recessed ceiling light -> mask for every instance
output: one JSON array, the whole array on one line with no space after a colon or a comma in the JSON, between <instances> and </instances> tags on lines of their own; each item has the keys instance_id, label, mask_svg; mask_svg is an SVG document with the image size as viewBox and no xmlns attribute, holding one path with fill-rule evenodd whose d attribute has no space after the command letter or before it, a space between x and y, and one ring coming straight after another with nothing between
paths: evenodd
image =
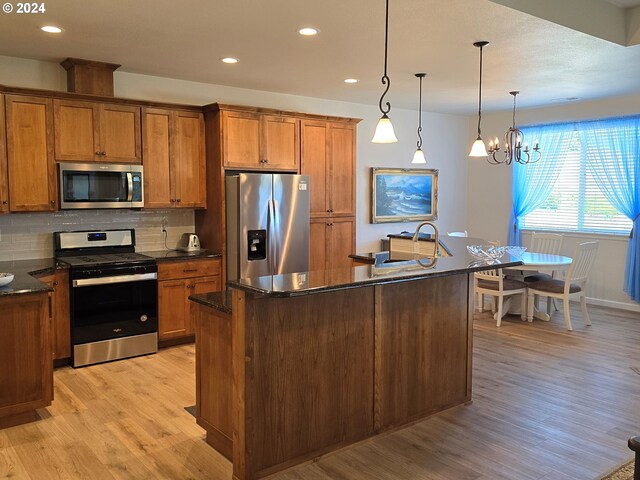
<instances>
[{"instance_id":1,"label":"recessed ceiling light","mask_svg":"<svg viewBox=\"0 0 640 480\"><path fill-rule=\"evenodd\" d=\"M351 84L359 83L357 82L360 80L353 78L348 78L344 80L344 83Z\"/></svg>"},{"instance_id":2,"label":"recessed ceiling light","mask_svg":"<svg viewBox=\"0 0 640 480\"><path fill-rule=\"evenodd\" d=\"M50 26L45 26L41 27L41 30L48 33L60 33L64 30L61 28L56 26L52 26L48 25Z\"/></svg>"},{"instance_id":3,"label":"recessed ceiling light","mask_svg":"<svg viewBox=\"0 0 640 480\"><path fill-rule=\"evenodd\" d=\"M313 36L318 34L319 30L315 28L311 27L306 27L298 29L298 33L304 36Z\"/></svg>"},{"instance_id":4,"label":"recessed ceiling light","mask_svg":"<svg viewBox=\"0 0 640 480\"><path fill-rule=\"evenodd\" d=\"M235 58L231 57L225 57L220 60L223 62L229 64L233 64L238 63L239 60Z\"/></svg>"}]
</instances>

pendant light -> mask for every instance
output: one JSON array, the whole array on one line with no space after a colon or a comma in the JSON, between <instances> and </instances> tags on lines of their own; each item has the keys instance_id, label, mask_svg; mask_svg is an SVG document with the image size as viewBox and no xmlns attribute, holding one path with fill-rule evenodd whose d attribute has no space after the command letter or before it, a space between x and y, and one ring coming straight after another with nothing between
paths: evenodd
<instances>
[{"instance_id":1,"label":"pendant light","mask_svg":"<svg viewBox=\"0 0 640 480\"><path fill-rule=\"evenodd\" d=\"M479 87L478 117L477 138L473 144L469 156L472 157L487 157L488 155L485 145L481 137L481 111L482 89L482 78L483 56L483 48L490 43L487 41L480 41L472 44L480 49L480 64Z\"/></svg>"},{"instance_id":2,"label":"pendant light","mask_svg":"<svg viewBox=\"0 0 640 480\"><path fill-rule=\"evenodd\" d=\"M390 103L386 101L386 108L383 107L383 100L390 87L390 80L387 74L387 60L388 38L388 24L389 0L386 0L385 27L384 65L384 73L381 80L382 84L387 86L384 91L379 100L379 108L382 114L382 116L378 122L372 142L375 143L394 143L398 141L395 135L394 129L388 116L388 114L391 109Z\"/></svg>"},{"instance_id":3,"label":"pendant light","mask_svg":"<svg viewBox=\"0 0 640 480\"><path fill-rule=\"evenodd\" d=\"M411 164L426 164L426 160L423 152L421 148L422 146L422 138L421 134L422 130L421 122L422 106L422 83L423 79L426 75L426 73L416 73L415 75L419 80L419 123L417 131L418 139L417 144L417 148L412 160Z\"/></svg>"}]
</instances>

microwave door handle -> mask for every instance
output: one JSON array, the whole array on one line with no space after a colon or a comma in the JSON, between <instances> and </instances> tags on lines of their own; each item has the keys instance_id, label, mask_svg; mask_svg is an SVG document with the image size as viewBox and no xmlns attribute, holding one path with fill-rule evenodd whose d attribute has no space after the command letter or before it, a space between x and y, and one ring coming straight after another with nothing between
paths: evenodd
<instances>
[{"instance_id":1,"label":"microwave door handle","mask_svg":"<svg viewBox=\"0 0 640 480\"><path fill-rule=\"evenodd\" d=\"M127 179L127 184L128 190L127 201L130 202L133 200L133 179L131 171L126 173Z\"/></svg>"}]
</instances>

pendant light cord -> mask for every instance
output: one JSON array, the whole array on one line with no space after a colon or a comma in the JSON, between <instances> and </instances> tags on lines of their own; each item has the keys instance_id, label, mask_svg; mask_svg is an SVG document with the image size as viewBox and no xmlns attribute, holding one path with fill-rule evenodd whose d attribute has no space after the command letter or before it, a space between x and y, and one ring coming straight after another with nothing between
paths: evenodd
<instances>
[{"instance_id":1,"label":"pendant light cord","mask_svg":"<svg viewBox=\"0 0 640 480\"><path fill-rule=\"evenodd\" d=\"M390 80L387 74L387 61L388 39L388 32L389 4L389 0L386 0L385 23L385 35L384 58L384 73L381 81L383 85L387 85L385 89L379 100L379 108L383 115L387 115L391 111L391 106L389 102L385 102L386 104L386 110L383 106L383 100L385 96L388 92L390 88Z\"/></svg>"},{"instance_id":2,"label":"pendant light cord","mask_svg":"<svg viewBox=\"0 0 640 480\"><path fill-rule=\"evenodd\" d=\"M422 138L421 134L422 128L421 123L421 119L422 91L422 81L424 74L416 74L419 78L419 86L420 84L419 91L419 126L417 131L418 135L418 139L417 146L418 149L421 149L422 143Z\"/></svg>"},{"instance_id":3,"label":"pendant light cord","mask_svg":"<svg viewBox=\"0 0 640 480\"><path fill-rule=\"evenodd\" d=\"M482 94L483 60L483 49L484 45L480 45L480 69L479 90L479 94L478 121L478 125L477 130L479 139L481 136L481 110Z\"/></svg>"},{"instance_id":4,"label":"pendant light cord","mask_svg":"<svg viewBox=\"0 0 640 480\"><path fill-rule=\"evenodd\" d=\"M516 122L516 97L519 92L517 92L513 91L515 92L510 92L513 96L513 118L512 116L513 124L513 128L515 128Z\"/></svg>"}]
</instances>

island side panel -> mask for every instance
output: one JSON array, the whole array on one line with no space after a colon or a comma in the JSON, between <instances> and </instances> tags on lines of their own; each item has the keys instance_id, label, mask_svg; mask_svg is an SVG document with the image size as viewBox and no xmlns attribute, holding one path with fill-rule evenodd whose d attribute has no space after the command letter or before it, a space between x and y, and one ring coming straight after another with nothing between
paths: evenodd
<instances>
[{"instance_id":1,"label":"island side panel","mask_svg":"<svg viewBox=\"0 0 640 480\"><path fill-rule=\"evenodd\" d=\"M228 459L232 460L233 413L232 402L232 372L231 315L216 310L207 306L195 304L196 320L195 330L196 336L196 422L207 431L206 441Z\"/></svg>"},{"instance_id":2,"label":"island side panel","mask_svg":"<svg viewBox=\"0 0 640 480\"><path fill-rule=\"evenodd\" d=\"M245 358L244 415L244 478L248 479L268 474L304 460L373 435L374 307L374 286L287 298L258 297L251 294L244 294L244 354ZM235 322L243 320L236 316L238 300L234 302L234 335L242 329ZM241 360L234 349L234 360ZM236 456L234 443L234 472Z\"/></svg>"},{"instance_id":3,"label":"island side panel","mask_svg":"<svg viewBox=\"0 0 640 480\"><path fill-rule=\"evenodd\" d=\"M464 273L455 275L378 286L376 308L376 430L384 430L396 427L470 400L470 349L471 333L468 301L470 297L468 275Z\"/></svg>"}]
</instances>

